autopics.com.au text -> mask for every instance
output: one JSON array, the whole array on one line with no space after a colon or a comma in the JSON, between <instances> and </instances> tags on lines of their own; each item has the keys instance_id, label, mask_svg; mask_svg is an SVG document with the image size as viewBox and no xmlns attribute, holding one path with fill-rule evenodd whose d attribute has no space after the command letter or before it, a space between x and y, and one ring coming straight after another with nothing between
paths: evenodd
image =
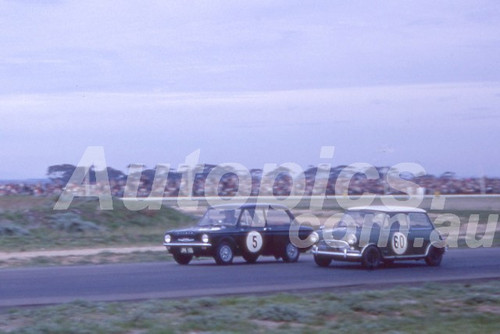
<instances>
[{"instance_id":1,"label":"autopics.com.au text","mask_svg":"<svg viewBox=\"0 0 500 334\"><path fill-rule=\"evenodd\" d=\"M255 196L251 195L252 183L252 176L248 168L241 164L233 162L219 164L210 169L204 183L204 196L192 196L196 172L204 169L204 165L199 163L200 149L186 156L184 164L179 165L176 172L182 176L178 195L175 199L168 198L170 205L174 202L180 208L195 208L203 201L210 206L225 203L240 203L250 201L257 203L281 203L292 209L299 207L313 211L323 210L326 198L335 201L339 208L345 209L356 206L369 206L376 201L385 206L419 207L425 198L425 190L407 178L400 176L410 174L416 177L426 175L426 171L420 164L408 162L394 165L383 176L387 185L402 195L378 195L366 192L353 197L347 194L352 179L361 174L369 180L377 181L382 177L376 167L368 163L354 163L344 167L338 175L335 184L335 196L327 196L327 182L330 175L331 163L327 162L321 164L317 169L312 192L314 196L306 195L306 180L304 171L300 165L290 162L280 164L272 163L264 164L261 175L259 193ZM87 148L54 207L55 210L67 210L75 197L98 197L100 210L113 210L113 202L107 170L104 148L100 146L92 146ZM147 197L138 197L143 164L130 164L123 199L126 208L135 211L146 209L151 210L160 210L165 200L164 193L170 171L170 164L157 164L151 192ZM476 239L479 222L479 214L471 214L466 229L466 244L470 247L491 247L499 218L499 214L490 214L481 240ZM453 213L442 213L435 218L434 223L440 227L440 232L448 236L448 245L458 247L458 240L461 228L460 218ZM279 175L284 169L290 174L293 183L287 196L273 194L272 188ZM237 179L237 188L235 193L230 196L219 196L218 187L221 180L228 174L236 175ZM334 146L323 146L320 150L320 159L331 161L335 150ZM305 221L314 226L319 225L319 219L312 212L298 216L297 221ZM430 208L436 210L443 210L445 205L445 197L433 196ZM95 171L96 184L90 184L88 175L92 167Z\"/></svg>"}]
</instances>

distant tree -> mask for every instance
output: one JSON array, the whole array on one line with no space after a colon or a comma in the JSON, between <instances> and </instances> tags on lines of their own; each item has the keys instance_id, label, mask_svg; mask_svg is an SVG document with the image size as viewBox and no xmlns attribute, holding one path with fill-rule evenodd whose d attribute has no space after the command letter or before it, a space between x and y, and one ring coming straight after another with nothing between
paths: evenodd
<instances>
[{"instance_id":1,"label":"distant tree","mask_svg":"<svg viewBox=\"0 0 500 334\"><path fill-rule=\"evenodd\" d=\"M456 178L456 173L449 171L445 172L440 176L441 179L448 180L452 180Z\"/></svg>"},{"instance_id":2,"label":"distant tree","mask_svg":"<svg viewBox=\"0 0 500 334\"><path fill-rule=\"evenodd\" d=\"M59 165L53 165L48 167L47 175L52 182L60 184L66 184L69 180L71 176L74 172L76 168L76 166L69 164L61 164Z\"/></svg>"},{"instance_id":3,"label":"distant tree","mask_svg":"<svg viewBox=\"0 0 500 334\"><path fill-rule=\"evenodd\" d=\"M117 181L126 179L126 173L125 175L122 171L112 168L113 167L108 167L107 170L107 172L109 180L113 180Z\"/></svg>"},{"instance_id":4,"label":"distant tree","mask_svg":"<svg viewBox=\"0 0 500 334\"><path fill-rule=\"evenodd\" d=\"M55 183L65 185L77 169L85 169L85 167L77 167L73 165L69 164L61 164L59 165L53 165L48 168L47 174L50 180ZM118 180L125 179L126 175L122 171L114 169L115 168L107 167L108 178L111 180ZM96 177L94 165L89 168L87 177L90 183L96 183ZM86 171L82 170L80 171L83 173Z\"/></svg>"}]
</instances>

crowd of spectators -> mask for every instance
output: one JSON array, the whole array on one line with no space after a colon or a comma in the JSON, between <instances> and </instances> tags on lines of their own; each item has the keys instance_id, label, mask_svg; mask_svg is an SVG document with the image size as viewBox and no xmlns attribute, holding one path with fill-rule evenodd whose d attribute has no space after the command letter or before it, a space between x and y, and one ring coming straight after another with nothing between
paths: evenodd
<instances>
[{"instance_id":1,"label":"crowd of spectators","mask_svg":"<svg viewBox=\"0 0 500 334\"><path fill-rule=\"evenodd\" d=\"M134 196L141 197L154 196L166 197L189 196L202 197L206 195L233 196L238 194L255 196L262 195L286 196L293 195L360 195L364 193L381 194L379 195L400 193L433 195L440 194L446 195L455 194L500 194L500 178L484 177L475 177L461 178L449 172L445 173L440 176L427 175L423 176L403 178L389 186L384 173L387 169L379 168L380 179L368 179L364 174L356 174L345 177L339 176L343 166L331 168L327 173L318 173L318 167L312 167L303 172L300 183L296 176L283 170L266 175L259 169L250 170L251 181L241 182L237 171L231 171L216 179L212 179L208 176L215 165L205 165L202 169L190 174L192 179L190 183L185 174L171 170L163 180L154 177L154 170L136 177L136 185L132 188L127 183L127 178L125 174L109 180L111 194L115 197ZM77 195L95 194L101 192L107 191L105 185L95 181L90 181L90 185L85 186L66 183L56 179L48 179L43 181L31 182L8 182L0 183L0 196L18 195L35 196L59 196L65 188Z\"/></svg>"},{"instance_id":2,"label":"crowd of spectators","mask_svg":"<svg viewBox=\"0 0 500 334\"><path fill-rule=\"evenodd\" d=\"M39 182L35 183L29 182L30 183L18 182L7 182L0 185L0 196L19 195L40 196L61 194L61 187L58 186L50 182Z\"/></svg>"}]
</instances>

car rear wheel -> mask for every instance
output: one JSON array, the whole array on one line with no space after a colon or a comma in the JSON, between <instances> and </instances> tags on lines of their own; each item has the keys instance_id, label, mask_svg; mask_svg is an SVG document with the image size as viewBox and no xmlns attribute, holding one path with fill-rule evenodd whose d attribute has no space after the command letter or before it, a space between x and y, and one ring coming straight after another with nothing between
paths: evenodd
<instances>
[{"instance_id":1,"label":"car rear wheel","mask_svg":"<svg viewBox=\"0 0 500 334\"><path fill-rule=\"evenodd\" d=\"M372 245L366 248L362 256L362 263L365 268L370 269L375 269L380 265L381 261L381 257L379 249L376 246Z\"/></svg>"},{"instance_id":2,"label":"car rear wheel","mask_svg":"<svg viewBox=\"0 0 500 334\"><path fill-rule=\"evenodd\" d=\"M193 255L191 254L185 254L177 252L173 253L174 260L179 264L181 265L185 265L189 264L193 257Z\"/></svg>"},{"instance_id":3,"label":"car rear wheel","mask_svg":"<svg viewBox=\"0 0 500 334\"><path fill-rule=\"evenodd\" d=\"M431 245L428 254L425 258L427 265L432 266L439 266L442 260L444 249L435 247Z\"/></svg>"},{"instance_id":4,"label":"car rear wheel","mask_svg":"<svg viewBox=\"0 0 500 334\"><path fill-rule=\"evenodd\" d=\"M331 264L332 260L331 258L319 255L314 255L314 260L317 265L321 267L327 267Z\"/></svg>"},{"instance_id":5,"label":"car rear wheel","mask_svg":"<svg viewBox=\"0 0 500 334\"><path fill-rule=\"evenodd\" d=\"M245 253L242 254L242 255L246 262L249 263L255 263L259 257L259 254Z\"/></svg>"},{"instance_id":6,"label":"car rear wheel","mask_svg":"<svg viewBox=\"0 0 500 334\"><path fill-rule=\"evenodd\" d=\"M227 265L232 263L234 256L234 252L233 248L231 244L227 242L223 242L218 245L218 246L215 253L214 258L217 264L222 265Z\"/></svg>"},{"instance_id":7,"label":"car rear wheel","mask_svg":"<svg viewBox=\"0 0 500 334\"><path fill-rule=\"evenodd\" d=\"M297 262L300 254L299 249L294 245L290 242L289 242L284 246L282 255L283 261L288 263Z\"/></svg>"}]
</instances>

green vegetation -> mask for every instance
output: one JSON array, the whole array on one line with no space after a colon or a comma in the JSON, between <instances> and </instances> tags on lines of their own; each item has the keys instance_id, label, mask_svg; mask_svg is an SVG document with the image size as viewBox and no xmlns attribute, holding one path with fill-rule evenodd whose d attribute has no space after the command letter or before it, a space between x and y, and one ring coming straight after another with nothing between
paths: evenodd
<instances>
[{"instance_id":1,"label":"green vegetation","mask_svg":"<svg viewBox=\"0 0 500 334\"><path fill-rule=\"evenodd\" d=\"M98 254L86 255L49 256L39 256L31 258L22 258L16 257L0 260L0 268L10 268L32 266L50 266L73 265L100 264L123 263L164 262L173 260L172 256L168 254L164 249L160 251L135 251L128 253L116 253L107 251L99 252Z\"/></svg>"},{"instance_id":2,"label":"green vegetation","mask_svg":"<svg viewBox=\"0 0 500 334\"><path fill-rule=\"evenodd\" d=\"M238 296L214 298L210 297L181 300L157 300L142 302L115 302L111 303L78 301L63 305L26 308L3 309L0 313L0 332L25 333L136 333L232 332L272 333L355 333L359 332L382 333L441 333L454 332L459 328L462 333L500 333L500 281L490 281L481 283L443 284L434 283L415 287L401 286L386 290L327 291L310 293L278 294L267 296Z\"/></svg>"},{"instance_id":3,"label":"green vegetation","mask_svg":"<svg viewBox=\"0 0 500 334\"><path fill-rule=\"evenodd\" d=\"M429 216L439 230L440 229L448 239L451 247L457 247L461 248L470 247L471 245L466 243L467 234L474 244L474 240L483 240L483 238L487 245L489 240L493 247L500 247L500 220L498 219L499 211L475 210L447 210L445 211L429 211ZM488 233L485 237L485 230L489 222L490 216L493 218L495 229L495 233ZM454 221L455 217L458 218L460 228L457 230L454 226ZM472 228L477 221L477 228L471 229L472 233L469 234L468 228ZM446 231L450 231L450 227L453 232L448 234ZM445 217L451 217L451 219L443 218ZM471 227L468 223L472 223ZM453 244L457 240L456 245Z\"/></svg>"},{"instance_id":4,"label":"green vegetation","mask_svg":"<svg viewBox=\"0 0 500 334\"><path fill-rule=\"evenodd\" d=\"M161 244L164 231L168 229L188 225L194 223L194 218L168 207L163 207L159 210L150 210L132 211L127 209L120 200L114 200L113 210L100 210L98 199L75 199L69 209L64 211L57 211L53 210L55 199L18 196L16 197L0 197L0 251L21 251L47 249L61 249L91 247L154 245Z\"/></svg>"},{"instance_id":5,"label":"green vegetation","mask_svg":"<svg viewBox=\"0 0 500 334\"><path fill-rule=\"evenodd\" d=\"M56 198L25 196L8 196L0 198L0 252L81 248L91 248L125 246L144 246L161 245L163 233L168 229L191 225L195 222L196 218L185 214L167 206L162 206L161 210L147 210L133 211L126 208L121 200L115 199L113 203L113 210L100 210L97 198L83 198L74 200L68 210L60 211L53 210ZM479 215L479 225L475 233L478 240L482 238L488 218L491 214L499 214L492 211L471 211L458 210L444 212L438 211L429 213L433 220L444 213L450 213L457 216L460 221L458 247L466 247L465 235L471 215ZM335 211L326 210L317 212L309 212L316 215L323 221L332 215ZM500 246L500 224L498 224L492 246ZM94 262L96 260L82 259L83 262ZM304 210L293 210L299 215ZM152 260L157 255L148 257Z\"/></svg>"}]
</instances>

